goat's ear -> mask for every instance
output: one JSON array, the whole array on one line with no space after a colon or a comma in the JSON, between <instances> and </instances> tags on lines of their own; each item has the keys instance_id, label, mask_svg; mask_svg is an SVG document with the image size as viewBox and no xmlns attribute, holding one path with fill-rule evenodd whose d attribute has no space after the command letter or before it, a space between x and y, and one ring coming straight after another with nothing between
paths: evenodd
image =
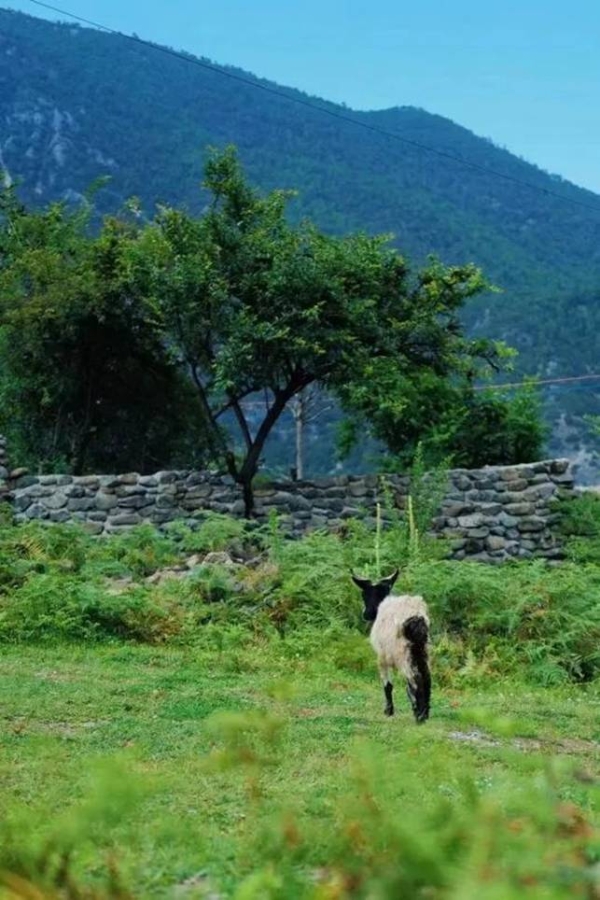
<instances>
[{"instance_id":1,"label":"goat's ear","mask_svg":"<svg viewBox=\"0 0 600 900\"><path fill-rule=\"evenodd\" d=\"M352 580L359 589L363 590L371 585L368 580L360 578L351 573Z\"/></svg>"},{"instance_id":2,"label":"goat's ear","mask_svg":"<svg viewBox=\"0 0 600 900\"><path fill-rule=\"evenodd\" d=\"M383 578L383 583L387 585L390 591L395 583L399 575L399 569L396 569L391 575L384 579Z\"/></svg>"}]
</instances>

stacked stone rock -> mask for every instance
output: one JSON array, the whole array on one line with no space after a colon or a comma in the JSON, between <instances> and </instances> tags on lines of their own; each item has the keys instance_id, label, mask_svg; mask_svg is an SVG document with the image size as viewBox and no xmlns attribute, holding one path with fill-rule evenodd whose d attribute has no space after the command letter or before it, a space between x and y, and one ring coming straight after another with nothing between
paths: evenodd
<instances>
[{"instance_id":1,"label":"stacked stone rock","mask_svg":"<svg viewBox=\"0 0 600 900\"><path fill-rule=\"evenodd\" d=\"M478 470L453 470L450 480L451 486L441 506L440 513L433 523L435 532L451 539L454 558L499 562L506 558L540 556L555 560L563 555L560 541L553 528L557 521L556 501L573 496L573 479L568 460L562 459L509 467L488 467Z\"/></svg>"},{"instance_id":2,"label":"stacked stone rock","mask_svg":"<svg viewBox=\"0 0 600 900\"><path fill-rule=\"evenodd\" d=\"M478 470L455 470L449 473L449 487L433 526L434 532L450 539L453 556L497 563L507 558L540 555L551 559L561 557L561 547L552 529L557 517L551 501L572 494L573 480L566 460L551 460L523 466L485 468ZM239 489L229 477L204 472L175 471L143 476L134 473L112 476L21 475L12 485L16 520L42 519L51 522L80 522L92 534L115 533L146 521L160 526L179 518L193 524L205 509L240 516L244 509ZM284 528L296 535L315 528L339 528L349 517L373 521L376 502L382 499L381 480L375 475L338 477L311 481L274 483L256 488L256 509L258 520L265 520L275 509ZM388 491L398 507L404 506L410 485L407 476L387 476ZM391 515L383 508L384 519Z\"/></svg>"}]
</instances>

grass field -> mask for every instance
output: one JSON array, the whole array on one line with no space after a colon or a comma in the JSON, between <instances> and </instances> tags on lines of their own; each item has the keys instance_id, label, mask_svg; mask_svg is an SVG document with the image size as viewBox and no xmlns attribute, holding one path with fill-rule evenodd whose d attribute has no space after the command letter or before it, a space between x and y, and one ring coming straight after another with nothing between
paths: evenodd
<instances>
[{"instance_id":1,"label":"grass field","mask_svg":"<svg viewBox=\"0 0 600 900\"><path fill-rule=\"evenodd\" d=\"M287 542L273 523L258 532L219 515L161 536L148 527L98 542L73 527L16 526L0 519L0 899L5 900L120 900L149 897L265 900L507 900L515 897L600 899L600 531L589 534L600 513L587 507L572 514L577 529L585 512L586 531L573 560L554 570L539 562L493 567L447 561L439 544L420 540L401 522L375 536L358 524L343 535L318 534ZM389 570L400 563L399 589L424 593L433 620L433 708L430 722L417 727L398 684L396 717L388 719L350 568Z\"/></svg>"},{"instance_id":2,"label":"grass field","mask_svg":"<svg viewBox=\"0 0 600 900\"><path fill-rule=\"evenodd\" d=\"M594 685L541 689L502 679L484 687L436 690L432 720L422 728L414 725L406 703L390 721L382 715L383 700L375 673L353 672L325 658L301 658L271 641L215 652L119 645L4 648L0 663L0 802L4 815L3 865L41 884L71 879L81 884L105 886L111 866L135 896L338 897L531 897L598 896L597 837L600 791L600 690ZM75 847L67 877L59 873L61 854ZM14 896L42 896L24 893L23 883L12 881Z\"/></svg>"}]
</instances>

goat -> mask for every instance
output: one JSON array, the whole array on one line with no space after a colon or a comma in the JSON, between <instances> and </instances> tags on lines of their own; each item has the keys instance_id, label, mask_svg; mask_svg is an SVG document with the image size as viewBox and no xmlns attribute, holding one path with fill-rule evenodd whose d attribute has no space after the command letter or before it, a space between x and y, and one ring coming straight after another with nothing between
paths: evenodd
<instances>
[{"instance_id":1,"label":"goat","mask_svg":"<svg viewBox=\"0 0 600 900\"><path fill-rule=\"evenodd\" d=\"M428 661L429 618L427 606L422 597L406 595L394 596L390 592L399 574L397 569L392 575L376 583L352 575L352 579L362 592L365 609L363 615L365 620L373 623L370 634L370 642L377 656L380 675L383 683L386 703L384 712L388 716L394 715L393 686L390 680L391 671L395 669L405 676L407 693L417 724L428 720L430 708L431 680Z\"/></svg>"}]
</instances>

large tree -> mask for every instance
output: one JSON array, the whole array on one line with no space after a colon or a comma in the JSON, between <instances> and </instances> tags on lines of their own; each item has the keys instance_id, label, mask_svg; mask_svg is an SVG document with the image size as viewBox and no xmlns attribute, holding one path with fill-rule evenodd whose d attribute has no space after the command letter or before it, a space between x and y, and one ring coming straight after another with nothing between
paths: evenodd
<instances>
[{"instance_id":1,"label":"large tree","mask_svg":"<svg viewBox=\"0 0 600 900\"><path fill-rule=\"evenodd\" d=\"M485 340L471 341L464 336L458 315L466 300L486 287L481 273L471 265L447 268L434 261L413 274L404 259L390 247L387 238L359 234L341 238L323 235L308 221L293 228L286 218L287 194L275 191L263 198L247 184L233 149L213 154L207 163L205 184L213 198L205 215L199 220L172 208L163 208L138 241L131 245L130 276L150 300L153 314L189 372L198 393L209 432L209 441L214 457L224 462L235 481L241 485L248 516L254 510L252 485L267 438L290 400L314 382L340 395L347 405L369 415L369 404L362 402L377 381L378 401L399 413L411 409L406 395L429 380L441 386L468 376L476 360L495 361L499 348ZM245 401L256 394L265 398L263 410L257 421ZM436 403L423 413L429 421L445 407L438 391ZM237 424L237 436L222 426L228 414ZM388 381L389 393L380 390Z\"/></svg>"},{"instance_id":2,"label":"large tree","mask_svg":"<svg viewBox=\"0 0 600 900\"><path fill-rule=\"evenodd\" d=\"M40 211L28 211L19 204L11 190L0 194L0 427L9 434L15 459L42 470L94 471L153 470L173 463L181 452L197 454L202 432L197 398L165 346L162 335L148 316L148 307L123 264L127 248L141 236L137 225L111 217L90 230L90 206L74 210L58 203Z\"/></svg>"}]
</instances>

